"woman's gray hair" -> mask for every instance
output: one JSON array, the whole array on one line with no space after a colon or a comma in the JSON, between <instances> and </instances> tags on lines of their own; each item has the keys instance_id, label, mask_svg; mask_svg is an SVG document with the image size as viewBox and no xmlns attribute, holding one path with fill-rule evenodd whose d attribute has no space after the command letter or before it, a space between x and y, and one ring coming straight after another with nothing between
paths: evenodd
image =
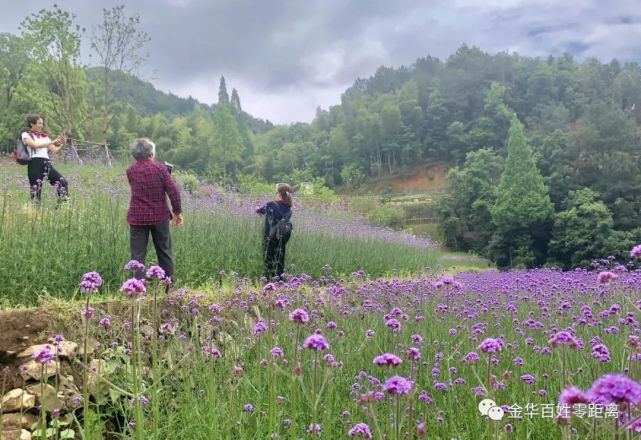
<instances>
[{"instance_id":1,"label":"woman's gray hair","mask_svg":"<svg viewBox=\"0 0 641 440\"><path fill-rule=\"evenodd\" d=\"M134 141L131 146L131 154L137 161L140 160L151 158L155 156L155 145L150 139L146 138L139 138Z\"/></svg>"}]
</instances>

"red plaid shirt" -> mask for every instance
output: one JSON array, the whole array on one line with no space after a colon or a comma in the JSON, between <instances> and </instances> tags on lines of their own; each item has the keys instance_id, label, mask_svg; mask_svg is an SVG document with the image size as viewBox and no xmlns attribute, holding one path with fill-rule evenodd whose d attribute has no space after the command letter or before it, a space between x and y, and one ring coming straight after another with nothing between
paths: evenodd
<instances>
[{"instance_id":1,"label":"red plaid shirt","mask_svg":"<svg viewBox=\"0 0 641 440\"><path fill-rule=\"evenodd\" d=\"M131 197L127 217L128 224L134 226L147 226L159 224L168 221L171 217L167 201L168 195L175 215L181 214L181 200L178 188L164 165L149 159L139 161L127 169L127 176L131 189Z\"/></svg>"}]
</instances>

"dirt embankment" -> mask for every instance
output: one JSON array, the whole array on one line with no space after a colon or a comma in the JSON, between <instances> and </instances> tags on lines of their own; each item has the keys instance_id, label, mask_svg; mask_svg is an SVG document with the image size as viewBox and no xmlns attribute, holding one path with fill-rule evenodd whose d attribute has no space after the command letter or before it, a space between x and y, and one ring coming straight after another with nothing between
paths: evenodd
<instances>
[{"instance_id":1,"label":"dirt embankment","mask_svg":"<svg viewBox=\"0 0 641 440\"><path fill-rule=\"evenodd\" d=\"M7 390L21 386L22 380L18 372L19 364L25 360L16 358L15 354L33 345L47 342L49 338L56 334L56 321L50 313L40 309L28 310L0 311L0 371L9 368L8 374L1 374L5 381L4 388Z\"/></svg>"}]
</instances>

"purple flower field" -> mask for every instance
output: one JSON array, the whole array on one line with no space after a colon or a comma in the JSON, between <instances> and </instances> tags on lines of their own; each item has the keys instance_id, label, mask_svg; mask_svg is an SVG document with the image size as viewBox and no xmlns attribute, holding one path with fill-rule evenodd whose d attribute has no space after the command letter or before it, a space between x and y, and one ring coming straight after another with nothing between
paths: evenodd
<instances>
[{"instance_id":1,"label":"purple flower field","mask_svg":"<svg viewBox=\"0 0 641 440\"><path fill-rule=\"evenodd\" d=\"M89 332L103 343L99 356L108 361L121 349L130 354L132 341L139 346L137 395L156 382L161 391L149 398L151 405L141 405L138 423L134 419L136 406L122 415L133 419L128 432L143 437L155 429L172 431L179 437L200 435L204 438L278 438L282 437L361 438L534 438L625 438L641 432L641 347L639 326L641 273L618 266L605 277L602 271L577 270L569 272L548 269L507 272L460 273L453 277L424 276L412 279L367 279L358 271L351 279L340 281L328 275L318 282L303 274L256 289L238 279L235 292L215 298L181 288L171 294L155 320L144 313L119 322L96 311L88 320ZM162 282L148 279L146 296L129 296L129 281L123 285L124 298L137 308L152 300L153 288ZM158 329L157 345L161 358L153 357L148 335L137 330L150 323ZM132 386L130 367L115 370L105 379ZM172 377L172 381L157 381L144 365L150 365L158 377ZM158 418L157 424L144 420Z\"/></svg>"}]
</instances>

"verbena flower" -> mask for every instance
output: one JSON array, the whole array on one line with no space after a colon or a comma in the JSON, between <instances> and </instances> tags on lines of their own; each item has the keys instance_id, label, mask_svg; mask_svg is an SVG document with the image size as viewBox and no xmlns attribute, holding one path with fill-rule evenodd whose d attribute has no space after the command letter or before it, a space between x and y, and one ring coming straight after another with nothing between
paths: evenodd
<instances>
[{"instance_id":1,"label":"verbena flower","mask_svg":"<svg viewBox=\"0 0 641 440\"><path fill-rule=\"evenodd\" d=\"M254 327L253 332L253 333L255 336L259 336L259 335L267 330L267 328L263 320L259 320Z\"/></svg>"},{"instance_id":2,"label":"verbena flower","mask_svg":"<svg viewBox=\"0 0 641 440\"><path fill-rule=\"evenodd\" d=\"M52 353L48 346L45 346L45 347L39 350L35 353L32 355L32 359L42 364L47 364L51 363L54 359L54 353Z\"/></svg>"},{"instance_id":3,"label":"verbena flower","mask_svg":"<svg viewBox=\"0 0 641 440\"><path fill-rule=\"evenodd\" d=\"M129 262L125 264L123 270L128 271L134 272L139 271L144 271L145 267L144 264L141 263L136 260L130 260Z\"/></svg>"},{"instance_id":4,"label":"verbena flower","mask_svg":"<svg viewBox=\"0 0 641 440\"><path fill-rule=\"evenodd\" d=\"M301 324L307 323L309 320L309 316L305 310L299 308L292 311L289 315L289 320L293 322L295 322Z\"/></svg>"},{"instance_id":5,"label":"verbena flower","mask_svg":"<svg viewBox=\"0 0 641 440\"><path fill-rule=\"evenodd\" d=\"M415 347L411 347L407 350L406 354L407 358L411 360L416 361L420 360L421 356L420 350Z\"/></svg>"},{"instance_id":6,"label":"verbena flower","mask_svg":"<svg viewBox=\"0 0 641 440\"><path fill-rule=\"evenodd\" d=\"M613 281L618 278L618 275L610 271L601 271L597 276L597 280L598 282L603 284L608 282Z\"/></svg>"},{"instance_id":7,"label":"verbena flower","mask_svg":"<svg viewBox=\"0 0 641 440\"><path fill-rule=\"evenodd\" d=\"M559 331L550 338L548 342L551 346L564 345L569 345L573 347L577 347L579 345L577 340L570 332L566 331Z\"/></svg>"},{"instance_id":8,"label":"verbena flower","mask_svg":"<svg viewBox=\"0 0 641 440\"><path fill-rule=\"evenodd\" d=\"M97 272L93 271L94 272L89 272L84 274L80 286L82 293L87 295L92 293L96 293L101 285L102 285L103 281L101 277Z\"/></svg>"},{"instance_id":9,"label":"verbena flower","mask_svg":"<svg viewBox=\"0 0 641 440\"><path fill-rule=\"evenodd\" d=\"M120 291L125 293L131 299L135 299L143 297L146 293L146 286L144 281L134 278L132 278L125 281L120 289Z\"/></svg>"},{"instance_id":10,"label":"verbena flower","mask_svg":"<svg viewBox=\"0 0 641 440\"><path fill-rule=\"evenodd\" d=\"M329 348L329 344L326 339L322 335L318 334L311 334L304 342L304 347L318 351L321 351Z\"/></svg>"},{"instance_id":11,"label":"verbena flower","mask_svg":"<svg viewBox=\"0 0 641 440\"><path fill-rule=\"evenodd\" d=\"M463 358L463 362L467 364L472 364L476 363L480 361L480 358L476 352L468 352Z\"/></svg>"},{"instance_id":12,"label":"verbena flower","mask_svg":"<svg viewBox=\"0 0 641 440\"><path fill-rule=\"evenodd\" d=\"M407 394L411 392L413 387L413 382L410 380L401 376L393 376L387 380L383 386L383 390L390 394L400 395L403 394Z\"/></svg>"},{"instance_id":13,"label":"verbena flower","mask_svg":"<svg viewBox=\"0 0 641 440\"><path fill-rule=\"evenodd\" d=\"M373 364L381 366L385 366L389 365L395 367L401 365L402 361L399 357L393 354L389 353L385 353L382 355L376 356L373 360Z\"/></svg>"},{"instance_id":14,"label":"verbena flower","mask_svg":"<svg viewBox=\"0 0 641 440\"><path fill-rule=\"evenodd\" d=\"M361 437L367 439L372 439L372 434L370 429L368 425L364 423L357 423L355 426L348 431L348 435L351 437Z\"/></svg>"},{"instance_id":15,"label":"verbena flower","mask_svg":"<svg viewBox=\"0 0 641 440\"><path fill-rule=\"evenodd\" d=\"M491 338L487 338L477 347L485 353L497 353L502 351L503 345L502 341L499 339Z\"/></svg>"},{"instance_id":16,"label":"verbena flower","mask_svg":"<svg viewBox=\"0 0 641 440\"><path fill-rule=\"evenodd\" d=\"M535 377L529 374L525 374L525 375L520 376L520 380L530 385L534 385L535 383Z\"/></svg>"},{"instance_id":17,"label":"verbena flower","mask_svg":"<svg viewBox=\"0 0 641 440\"><path fill-rule=\"evenodd\" d=\"M607 374L596 380L586 394L592 403L608 404L613 403L619 404L624 403L632 403L636 405L641 404L641 384L622 374Z\"/></svg>"},{"instance_id":18,"label":"verbena flower","mask_svg":"<svg viewBox=\"0 0 641 440\"><path fill-rule=\"evenodd\" d=\"M385 325L393 331L393 332L398 333L401 331L401 325L399 321L393 318L391 318L385 322Z\"/></svg>"},{"instance_id":19,"label":"verbena flower","mask_svg":"<svg viewBox=\"0 0 641 440\"><path fill-rule=\"evenodd\" d=\"M166 276L165 270L158 266L150 266L146 273L146 277L150 279L155 278L159 280L163 280Z\"/></svg>"}]
</instances>

